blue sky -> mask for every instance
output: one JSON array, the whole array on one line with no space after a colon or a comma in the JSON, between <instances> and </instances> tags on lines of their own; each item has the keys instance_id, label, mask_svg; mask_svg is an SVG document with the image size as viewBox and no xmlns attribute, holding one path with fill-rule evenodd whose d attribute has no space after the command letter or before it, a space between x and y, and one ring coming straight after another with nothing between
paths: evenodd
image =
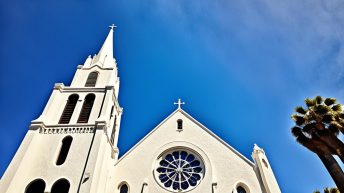
<instances>
[{"instance_id":1,"label":"blue sky","mask_svg":"<svg viewBox=\"0 0 344 193\"><path fill-rule=\"evenodd\" d=\"M186 103L183 108L194 117L247 157L250 158L254 142L264 148L283 192L298 193L310 192L334 184L319 159L313 154L295 142L289 130L294 125L290 118L294 107L303 103L304 98L319 95L338 98L343 104L344 90L344 2L339 0L328 1L312 0L250 0L235 1L227 0L144 0L138 1L118 0L50 1L36 0L32 1L16 0L8 1L0 0L0 56L1 60L0 83L1 126L0 147L0 176L4 172L25 134L31 121L40 115L56 82L69 84L78 64L82 64L89 54L97 53L108 32L107 26L114 23L118 26L115 32L115 56L117 60L121 79L120 102L124 109L119 146L122 155L176 108L173 104L180 96Z\"/></svg>"}]
</instances>

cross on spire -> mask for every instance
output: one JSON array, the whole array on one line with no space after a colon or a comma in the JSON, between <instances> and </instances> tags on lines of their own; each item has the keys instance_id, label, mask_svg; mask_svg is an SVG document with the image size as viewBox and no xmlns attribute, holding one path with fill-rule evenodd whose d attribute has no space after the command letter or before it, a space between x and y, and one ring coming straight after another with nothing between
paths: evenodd
<instances>
[{"instance_id":1,"label":"cross on spire","mask_svg":"<svg viewBox=\"0 0 344 193\"><path fill-rule=\"evenodd\" d=\"M174 102L174 105L178 105L178 109L180 109L182 104L183 106L185 103L186 102L181 102L181 100L179 97L178 102Z\"/></svg>"},{"instance_id":2,"label":"cross on spire","mask_svg":"<svg viewBox=\"0 0 344 193\"><path fill-rule=\"evenodd\" d=\"M117 26L113 24L109 26L111 29L112 30L117 27Z\"/></svg>"}]
</instances>

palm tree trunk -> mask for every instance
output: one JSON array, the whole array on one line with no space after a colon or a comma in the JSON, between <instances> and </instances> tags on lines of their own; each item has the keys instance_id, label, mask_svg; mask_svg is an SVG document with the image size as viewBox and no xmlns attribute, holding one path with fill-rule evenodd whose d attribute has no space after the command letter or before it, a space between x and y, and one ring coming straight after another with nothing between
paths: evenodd
<instances>
[{"instance_id":1,"label":"palm tree trunk","mask_svg":"<svg viewBox=\"0 0 344 193\"><path fill-rule=\"evenodd\" d=\"M340 192L344 192L344 174L341 168L338 163L334 158L332 155L325 155L317 154L318 156L321 160L330 174Z\"/></svg>"}]
</instances>

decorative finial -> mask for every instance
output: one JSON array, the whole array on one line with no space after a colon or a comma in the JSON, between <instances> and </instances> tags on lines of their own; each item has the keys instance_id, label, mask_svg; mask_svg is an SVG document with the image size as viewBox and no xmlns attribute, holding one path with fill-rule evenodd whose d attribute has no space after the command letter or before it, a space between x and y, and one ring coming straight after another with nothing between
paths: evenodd
<instances>
[{"instance_id":1,"label":"decorative finial","mask_svg":"<svg viewBox=\"0 0 344 193\"><path fill-rule=\"evenodd\" d=\"M178 109L180 109L182 104L183 106L185 103L186 102L181 102L181 100L179 97L178 102L174 102L174 105L178 105Z\"/></svg>"},{"instance_id":2,"label":"decorative finial","mask_svg":"<svg viewBox=\"0 0 344 193\"><path fill-rule=\"evenodd\" d=\"M265 154L264 150L261 148L256 144L254 144L254 149L253 147L254 151L260 152L264 154Z\"/></svg>"},{"instance_id":3,"label":"decorative finial","mask_svg":"<svg viewBox=\"0 0 344 193\"><path fill-rule=\"evenodd\" d=\"M113 24L109 26L111 29L112 30L117 27L117 26Z\"/></svg>"}]
</instances>

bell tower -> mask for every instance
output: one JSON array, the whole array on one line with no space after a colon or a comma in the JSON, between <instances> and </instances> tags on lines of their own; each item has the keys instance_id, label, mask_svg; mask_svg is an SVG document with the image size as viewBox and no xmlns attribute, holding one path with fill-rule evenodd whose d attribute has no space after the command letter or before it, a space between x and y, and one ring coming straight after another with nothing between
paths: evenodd
<instances>
[{"instance_id":1,"label":"bell tower","mask_svg":"<svg viewBox=\"0 0 344 193\"><path fill-rule=\"evenodd\" d=\"M105 192L106 182L109 170L114 164L118 157L118 151L117 144L122 111L118 101L119 87L119 80L116 61L113 56L113 33L116 26L110 25L110 31L97 55L89 56L83 64L78 66L71 85L67 86L62 83L56 83L44 110L38 119L32 121L28 131L14 157L0 182L0 192L9 193L23 192L28 193L41 193L45 192L58 193L76 193Z\"/></svg>"}]
</instances>

